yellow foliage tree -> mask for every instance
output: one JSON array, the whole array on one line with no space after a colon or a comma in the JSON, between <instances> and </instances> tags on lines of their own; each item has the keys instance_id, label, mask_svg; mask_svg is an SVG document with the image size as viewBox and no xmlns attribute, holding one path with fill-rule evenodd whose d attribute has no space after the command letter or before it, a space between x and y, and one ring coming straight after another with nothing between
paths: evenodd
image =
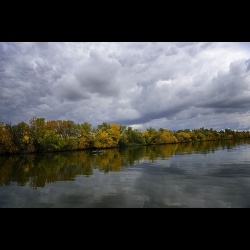
<instances>
[{"instance_id":1,"label":"yellow foliage tree","mask_svg":"<svg viewBox=\"0 0 250 250\"><path fill-rule=\"evenodd\" d=\"M113 139L109 136L108 132L100 130L98 130L95 135L94 147L98 148L111 147L112 147L113 143Z\"/></svg>"},{"instance_id":2,"label":"yellow foliage tree","mask_svg":"<svg viewBox=\"0 0 250 250\"><path fill-rule=\"evenodd\" d=\"M175 143L179 141L177 139L171 131L166 130L162 130L161 132L160 130L160 135L158 140L157 143Z\"/></svg>"},{"instance_id":3,"label":"yellow foliage tree","mask_svg":"<svg viewBox=\"0 0 250 250\"><path fill-rule=\"evenodd\" d=\"M112 139L112 145L110 146L114 147L118 146L119 141L121 136L120 129L120 125L116 124L110 124L110 128L108 129L108 133L109 135Z\"/></svg>"}]
</instances>

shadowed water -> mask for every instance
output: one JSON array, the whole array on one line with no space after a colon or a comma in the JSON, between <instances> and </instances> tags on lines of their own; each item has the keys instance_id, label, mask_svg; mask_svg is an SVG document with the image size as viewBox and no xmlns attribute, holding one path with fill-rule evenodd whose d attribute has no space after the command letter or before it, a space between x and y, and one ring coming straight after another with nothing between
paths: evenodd
<instances>
[{"instance_id":1,"label":"shadowed water","mask_svg":"<svg viewBox=\"0 0 250 250\"><path fill-rule=\"evenodd\" d=\"M92 151L82 151L62 153L53 153L34 155L10 156L0 156L0 208L17 207L52 207L139 207L225 207L250 207L250 141L228 141L219 142L186 143L170 145L163 145L104 150L100 153L94 155Z\"/></svg>"}]
</instances>

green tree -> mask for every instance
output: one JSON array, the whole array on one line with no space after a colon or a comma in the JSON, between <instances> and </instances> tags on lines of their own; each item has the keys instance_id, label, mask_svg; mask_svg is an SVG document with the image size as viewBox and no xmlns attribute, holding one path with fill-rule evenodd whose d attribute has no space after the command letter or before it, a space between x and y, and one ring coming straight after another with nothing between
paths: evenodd
<instances>
[{"instance_id":1,"label":"green tree","mask_svg":"<svg viewBox=\"0 0 250 250\"><path fill-rule=\"evenodd\" d=\"M56 134L56 132L52 130L46 130L42 138L41 137L40 143L42 147L45 151L51 151L62 150L64 148L65 144L65 140L58 134Z\"/></svg>"},{"instance_id":2,"label":"green tree","mask_svg":"<svg viewBox=\"0 0 250 250\"><path fill-rule=\"evenodd\" d=\"M45 118L42 118L32 117L29 122L30 124L30 139L32 143L33 144L36 151L45 151L45 149L41 143L41 142L43 139L46 129L46 127Z\"/></svg>"},{"instance_id":3,"label":"green tree","mask_svg":"<svg viewBox=\"0 0 250 250\"><path fill-rule=\"evenodd\" d=\"M120 126L120 135L119 146L126 146L128 143L127 130L126 126Z\"/></svg>"}]
</instances>

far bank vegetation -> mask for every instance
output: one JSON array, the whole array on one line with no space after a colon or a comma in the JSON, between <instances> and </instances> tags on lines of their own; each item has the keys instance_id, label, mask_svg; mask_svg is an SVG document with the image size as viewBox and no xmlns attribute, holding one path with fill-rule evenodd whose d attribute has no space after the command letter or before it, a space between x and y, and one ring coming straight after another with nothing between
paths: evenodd
<instances>
[{"instance_id":1,"label":"far bank vegetation","mask_svg":"<svg viewBox=\"0 0 250 250\"><path fill-rule=\"evenodd\" d=\"M173 131L161 128L157 130L151 127L145 130L132 129L132 127L123 126L116 124L104 122L93 129L91 124L87 122L77 124L72 121L60 120L53 120L47 121L43 118L32 117L28 123L22 122L15 125L0 123L0 154L29 153L78 150L98 148L108 148L141 145L162 144L203 141L211 141L237 139L245 139L250 138L250 131L235 131L228 129L217 131L211 128L209 129L201 128L192 130L188 129L183 130Z\"/></svg>"}]
</instances>

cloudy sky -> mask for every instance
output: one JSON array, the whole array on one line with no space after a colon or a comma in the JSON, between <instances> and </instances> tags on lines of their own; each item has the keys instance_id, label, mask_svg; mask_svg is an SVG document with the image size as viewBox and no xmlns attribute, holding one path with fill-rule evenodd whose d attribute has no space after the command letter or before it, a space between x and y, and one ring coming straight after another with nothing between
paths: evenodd
<instances>
[{"instance_id":1,"label":"cloudy sky","mask_svg":"<svg viewBox=\"0 0 250 250\"><path fill-rule=\"evenodd\" d=\"M201 127L219 129L227 128L243 130L250 130L250 43L222 42L209 43L161 42L104 42L78 42L68 43L56 42L46 43L42 42L34 43L20 42L10 43L0 42L0 121L15 124L22 121L27 122L32 116L43 117L47 120L72 120L77 123L88 122L94 127L103 122L114 123L142 129L150 127L174 130Z\"/></svg>"}]
</instances>

